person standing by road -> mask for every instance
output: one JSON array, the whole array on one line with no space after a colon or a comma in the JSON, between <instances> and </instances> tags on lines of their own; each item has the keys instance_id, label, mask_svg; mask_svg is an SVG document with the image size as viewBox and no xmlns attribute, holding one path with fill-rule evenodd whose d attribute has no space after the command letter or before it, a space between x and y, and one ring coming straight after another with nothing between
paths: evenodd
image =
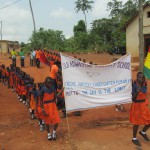
<instances>
[{"instance_id":1,"label":"person standing by road","mask_svg":"<svg viewBox=\"0 0 150 150\"><path fill-rule=\"evenodd\" d=\"M35 55L36 55L34 50L31 50L30 55L30 66L34 66L35 64Z\"/></svg>"},{"instance_id":2,"label":"person standing by road","mask_svg":"<svg viewBox=\"0 0 150 150\"><path fill-rule=\"evenodd\" d=\"M37 49L35 53L36 53L36 64L37 68L40 68L40 62L41 50Z\"/></svg>"},{"instance_id":3,"label":"person standing by road","mask_svg":"<svg viewBox=\"0 0 150 150\"><path fill-rule=\"evenodd\" d=\"M17 53L15 49L14 48L11 52L12 63L15 68L16 66L16 59Z\"/></svg>"},{"instance_id":4,"label":"person standing by road","mask_svg":"<svg viewBox=\"0 0 150 150\"><path fill-rule=\"evenodd\" d=\"M19 53L20 59L21 68L22 67L26 66L24 64L25 55L23 51L21 49Z\"/></svg>"}]
</instances>

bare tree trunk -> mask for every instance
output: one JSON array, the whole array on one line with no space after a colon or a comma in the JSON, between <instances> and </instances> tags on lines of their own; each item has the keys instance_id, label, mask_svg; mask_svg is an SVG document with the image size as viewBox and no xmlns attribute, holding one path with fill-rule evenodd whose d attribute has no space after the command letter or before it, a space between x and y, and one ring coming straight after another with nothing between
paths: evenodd
<instances>
[{"instance_id":1,"label":"bare tree trunk","mask_svg":"<svg viewBox=\"0 0 150 150\"><path fill-rule=\"evenodd\" d=\"M32 7L31 0L29 0L30 7L32 16L34 28L34 31L36 31L36 27L35 22L34 15Z\"/></svg>"},{"instance_id":2,"label":"bare tree trunk","mask_svg":"<svg viewBox=\"0 0 150 150\"><path fill-rule=\"evenodd\" d=\"M143 30L143 0L139 0L139 71L143 72L143 68L144 58L144 45Z\"/></svg>"},{"instance_id":3,"label":"bare tree trunk","mask_svg":"<svg viewBox=\"0 0 150 150\"><path fill-rule=\"evenodd\" d=\"M85 19L85 24L86 30L87 32L87 24L86 15L85 11L83 11Z\"/></svg>"}]
</instances>

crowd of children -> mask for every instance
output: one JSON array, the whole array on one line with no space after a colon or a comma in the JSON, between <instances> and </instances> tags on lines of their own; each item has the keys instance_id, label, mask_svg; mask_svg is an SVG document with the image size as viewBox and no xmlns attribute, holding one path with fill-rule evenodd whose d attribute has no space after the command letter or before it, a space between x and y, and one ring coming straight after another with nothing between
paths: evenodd
<instances>
[{"instance_id":1,"label":"crowd of children","mask_svg":"<svg viewBox=\"0 0 150 150\"><path fill-rule=\"evenodd\" d=\"M59 115L58 110L62 110L63 117L66 117L66 112L64 96L63 87L62 77L61 62L60 54L47 51L36 50L35 55L37 68L41 67L40 66L40 54L43 53L46 59L49 63L50 68L50 72L49 77L46 78L44 83L35 83L34 78L22 70L18 67L16 67L16 56L14 51L12 59L12 64L9 66L5 66L5 64L0 64L0 81L4 87L5 85L13 91L11 92L15 92L20 102L21 102L29 108L31 115L31 119L38 119L39 121L40 131L44 131L46 126L48 140L56 140L57 137L56 132L59 122L60 124L60 119ZM139 125L144 124L144 128L138 133L147 141L150 141L146 133L150 126L150 113L148 107L147 108L148 103L147 94L146 96L147 88L147 84L144 76L140 71L137 75L137 79L132 83L132 95L133 93L132 99L133 101L130 112L130 121L133 125L133 136L132 141L135 145L142 146L137 138L137 134ZM115 105L116 111L125 111L122 105ZM79 111L75 112L75 116L80 116L82 112ZM33 67L33 61L34 60L30 59L30 63ZM50 124L54 126L51 130ZM87 62L84 58L82 62ZM81 57L77 59L81 61ZM90 64L94 64L91 61Z\"/></svg>"},{"instance_id":2,"label":"crowd of children","mask_svg":"<svg viewBox=\"0 0 150 150\"><path fill-rule=\"evenodd\" d=\"M40 53L44 53L46 59L49 63L50 69L50 73L49 77L46 78L44 83L34 83L34 78L25 72L20 68L16 67L16 63L6 67L3 63L0 67L0 80L3 86L6 86L12 90L12 92L15 92L20 102L21 102L26 105L29 109L31 114L31 119L38 119L39 121L40 131L42 131L46 128L48 135L48 140L55 140L56 138L56 130L60 121L59 115L58 114L58 110L62 110L63 117L66 117L66 112L64 96L62 79L61 60L60 55L57 53L53 53L48 51L44 51L38 50L38 54L40 55ZM81 112L80 111L76 111L74 116L81 116ZM39 57L36 61L38 69L40 66L39 61ZM52 132L51 132L49 124L54 124L53 128ZM85 58L82 62L86 62ZM91 65L94 62L90 62ZM80 57L78 59L81 61ZM35 56L36 58L36 54L35 52Z\"/></svg>"},{"instance_id":3,"label":"crowd of children","mask_svg":"<svg viewBox=\"0 0 150 150\"><path fill-rule=\"evenodd\" d=\"M5 64L1 64L3 65L0 65L0 80L3 86L5 86L15 92L20 102L21 102L29 108L31 115L31 119L38 119L39 121L40 131L44 131L46 125L46 127L48 134L48 140L56 140L56 130L60 121L60 119L58 114L58 110L62 108L63 116L64 117L66 117L65 104L63 90L63 88L61 70L60 65L55 75L55 79L48 77L46 78L44 83L37 83L37 85L34 81L34 80L35 79L25 72L20 68L12 64L11 65L6 67ZM54 59L53 58L53 63L52 65L60 64L60 60ZM53 124L54 126L52 133L50 131L49 124Z\"/></svg>"}]
</instances>

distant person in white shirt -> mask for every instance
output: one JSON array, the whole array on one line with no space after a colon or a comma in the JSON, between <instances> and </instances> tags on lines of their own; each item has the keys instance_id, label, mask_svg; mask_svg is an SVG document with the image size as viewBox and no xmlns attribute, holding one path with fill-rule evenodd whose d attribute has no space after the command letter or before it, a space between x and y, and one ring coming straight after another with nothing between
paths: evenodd
<instances>
[{"instance_id":1,"label":"distant person in white shirt","mask_svg":"<svg viewBox=\"0 0 150 150\"><path fill-rule=\"evenodd\" d=\"M31 50L30 55L30 66L35 66L35 51L33 50Z\"/></svg>"}]
</instances>

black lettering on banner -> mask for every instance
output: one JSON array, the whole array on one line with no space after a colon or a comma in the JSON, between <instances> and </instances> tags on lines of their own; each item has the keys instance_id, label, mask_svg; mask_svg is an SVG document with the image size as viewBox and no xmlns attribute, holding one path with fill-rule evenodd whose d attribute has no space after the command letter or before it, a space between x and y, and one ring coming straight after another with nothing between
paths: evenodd
<instances>
[{"instance_id":1,"label":"black lettering on banner","mask_svg":"<svg viewBox=\"0 0 150 150\"><path fill-rule=\"evenodd\" d=\"M130 70L130 62L118 62L117 68L127 69Z\"/></svg>"},{"instance_id":2,"label":"black lettering on banner","mask_svg":"<svg viewBox=\"0 0 150 150\"><path fill-rule=\"evenodd\" d=\"M63 63L63 69L65 69L69 68L69 63L67 62L65 63Z\"/></svg>"},{"instance_id":3,"label":"black lettering on banner","mask_svg":"<svg viewBox=\"0 0 150 150\"><path fill-rule=\"evenodd\" d=\"M68 91L70 92L66 92L66 96L77 95L78 95L80 94L76 91Z\"/></svg>"}]
</instances>

